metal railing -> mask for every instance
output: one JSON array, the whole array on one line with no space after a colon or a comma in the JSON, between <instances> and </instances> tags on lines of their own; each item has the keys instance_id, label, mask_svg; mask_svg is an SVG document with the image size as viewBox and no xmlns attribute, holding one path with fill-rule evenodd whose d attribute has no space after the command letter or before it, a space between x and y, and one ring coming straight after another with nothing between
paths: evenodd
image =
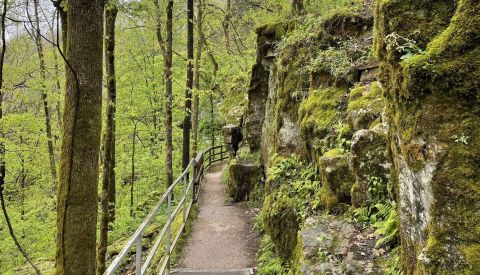
<instances>
[{"instance_id":1,"label":"metal railing","mask_svg":"<svg viewBox=\"0 0 480 275\"><path fill-rule=\"evenodd\" d=\"M165 192L162 196L159 201L147 216L120 252L114 259L104 274L117 274L122 267L129 263L129 259L132 254L131 250L136 246L135 259L135 275L142 275L146 273L159 249L163 248L164 253L159 262L161 263L157 274L166 274L170 268L171 255L180 237L185 230L186 225L193 203L197 200L200 189L200 184L204 176L204 172L214 163L221 161L228 158L228 153L225 145L210 148L200 153L193 159L182 173ZM152 246L146 251L143 251L142 241L147 228L159 215L160 210L166 211L166 222ZM176 205L172 205L173 197L176 187L182 188L183 185L182 196ZM180 212L182 211L181 224L177 232L172 234L172 224L177 219ZM144 252L146 256L145 261L143 256Z\"/></svg>"}]
</instances>

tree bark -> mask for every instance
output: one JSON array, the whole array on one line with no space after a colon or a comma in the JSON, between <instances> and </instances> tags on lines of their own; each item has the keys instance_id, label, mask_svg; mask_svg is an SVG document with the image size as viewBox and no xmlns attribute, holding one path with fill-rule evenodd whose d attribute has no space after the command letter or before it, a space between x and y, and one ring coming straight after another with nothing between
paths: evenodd
<instances>
[{"instance_id":1,"label":"tree bark","mask_svg":"<svg viewBox=\"0 0 480 275\"><path fill-rule=\"evenodd\" d=\"M165 93L166 97L165 113L166 135L166 169L167 179L166 183L169 187L173 182L173 164L172 155L173 151L172 136L172 115L173 93L172 69L173 53L173 0L169 0L167 7L167 41L165 67L165 75L166 89Z\"/></svg>"},{"instance_id":2,"label":"tree bark","mask_svg":"<svg viewBox=\"0 0 480 275\"><path fill-rule=\"evenodd\" d=\"M185 97L185 116L183 124L183 140L182 163L183 170L187 167L190 161L190 142L191 120L192 97L193 83L193 77L194 79L193 70L194 46L194 9L193 0L187 0L187 43L187 59L187 75Z\"/></svg>"},{"instance_id":3,"label":"tree bark","mask_svg":"<svg viewBox=\"0 0 480 275\"><path fill-rule=\"evenodd\" d=\"M106 257L108 241L109 222L114 222L115 216L115 137L116 94L115 56L115 23L118 11L116 5L111 1L106 3L105 12L105 27L104 50L106 65L107 98L106 121L106 126L104 144L103 174L102 176L101 209L100 236L97 259L97 274L102 275L106 269Z\"/></svg>"},{"instance_id":4,"label":"tree bark","mask_svg":"<svg viewBox=\"0 0 480 275\"><path fill-rule=\"evenodd\" d=\"M132 119L134 126L134 127L132 135L132 144L131 165L131 173L130 194L130 217L134 217L134 192L135 172L135 163L136 145L137 125L137 123Z\"/></svg>"},{"instance_id":5,"label":"tree bark","mask_svg":"<svg viewBox=\"0 0 480 275\"><path fill-rule=\"evenodd\" d=\"M192 157L195 158L197 153L198 147L198 135L199 113L199 105L200 101L199 97L200 83L200 70L202 53L204 44L203 41L204 40L203 35L203 0L197 0L197 32L199 37L197 40L197 46L195 60L194 81L193 85L195 90L193 103L192 118L192 137L193 141L192 148Z\"/></svg>"},{"instance_id":6,"label":"tree bark","mask_svg":"<svg viewBox=\"0 0 480 275\"><path fill-rule=\"evenodd\" d=\"M167 189L173 182L173 167L172 154L173 150L172 137L172 116L173 94L172 68L173 54L173 0L168 0L167 9L167 14L166 29L167 33L166 42L163 38L161 24L161 15L158 0L153 0L155 6L156 16L156 34L159 45L163 55L164 63L165 94L165 129L166 137L165 135L166 151L165 157L166 179L166 183Z\"/></svg>"},{"instance_id":7,"label":"tree bark","mask_svg":"<svg viewBox=\"0 0 480 275\"><path fill-rule=\"evenodd\" d=\"M232 53L231 47L230 44L230 39L229 26L229 22L231 18L231 0L227 0L227 5L223 22L222 23L223 30L225 39L225 45L228 53Z\"/></svg>"},{"instance_id":8,"label":"tree bark","mask_svg":"<svg viewBox=\"0 0 480 275\"><path fill-rule=\"evenodd\" d=\"M47 80L46 73L46 69L44 53L42 38L40 27L40 21L38 9L39 9L39 0L34 0L34 13L35 19L33 30L34 28L34 38L37 50L39 61L39 65L41 80L41 95L43 103L44 112L45 118L45 127L47 138L47 143L49 155L51 177L52 179L52 190L56 191L57 181L57 170L55 160L55 153L53 143L51 121L50 110L48 102L48 97L46 91L46 84Z\"/></svg>"},{"instance_id":9,"label":"tree bark","mask_svg":"<svg viewBox=\"0 0 480 275\"><path fill-rule=\"evenodd\" d=\"M98 167L101 132L102 92L103 15L105 3L101 0L68 0L66 59L66 86L63 137L62 141L59 183L57 194L57 213L56 270L57 274L94 274L96 270L96 238L99 166Z\"/></svg>"}]
</instances>

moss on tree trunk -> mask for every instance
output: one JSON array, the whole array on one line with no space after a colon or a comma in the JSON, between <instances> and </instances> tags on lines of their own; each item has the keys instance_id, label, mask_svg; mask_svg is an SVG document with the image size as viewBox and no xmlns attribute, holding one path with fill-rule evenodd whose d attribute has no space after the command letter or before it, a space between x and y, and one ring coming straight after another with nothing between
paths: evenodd
<instances>
[{"instance_id":1,"label":"moss on tree trunk","mask_svg":"<svg viewBox=\"0 0 480 275\"><path fill-rule=\"evenodd\" d=\"M59 185L57 193L57 213L56 268L57 274L94 274L96 270L96 237L99 166L98 168L101 129L102 83L102 60L103 22L104 2L100 0L68 0L67 42L66 47L67 69L63 138L61 151Z\"/></svg>"}]
</instances>

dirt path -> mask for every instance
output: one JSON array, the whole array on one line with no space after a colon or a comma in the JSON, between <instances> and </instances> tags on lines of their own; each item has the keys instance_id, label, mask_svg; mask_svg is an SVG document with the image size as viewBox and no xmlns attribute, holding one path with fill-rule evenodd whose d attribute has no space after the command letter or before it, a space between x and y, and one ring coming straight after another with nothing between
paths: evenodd
<instances>
[{"instance_id":1,"label":"dirt path","mask_svg":"<svg viewBox=\"0 0 480 275\"><path fill-rule=\"evenodd\" d=\"M203 184L199 202L199 214L194 224L192 234L183 252L178 268L201 269L226 269L249 268L253 267L257 241L256 234L251 230L252 213L245 207L226 202L225 197L225 190L226 186L222 182L222 167L217 167L205 176L205 180Z\"/></svg>"}]
</instances>

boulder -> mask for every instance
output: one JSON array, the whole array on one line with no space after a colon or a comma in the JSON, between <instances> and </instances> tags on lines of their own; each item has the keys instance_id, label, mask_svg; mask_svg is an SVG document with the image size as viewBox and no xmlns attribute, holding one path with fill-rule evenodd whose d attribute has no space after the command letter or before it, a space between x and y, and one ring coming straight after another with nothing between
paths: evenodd
<instances>
[{"instance_id":1,"label":"boulder","mask_svg":"<svg viewBox=\"0 0 480 275\"><path fill-rule=\"evenodd\" d=\"M244 201L248 200L249 195L253 188L258 185L261 181L263 176L263 172L261 166L256 162L248 160L233 160L228 167L228 174L229 176L228 181L227 192L230 197L236 202Z\"/></svg>"},{"instance_id":2,"label":"boulder","mask_svg":"<svg viewBox=\"0 0 480 275\"><path fill-rule=\"evenodd\" d=\"M382 186L381 190L377 190L380 198L388 196L387 184L390 178L389 174L391 165L389 161L387 147L387 129L385 124L379 124L374 129L368 130L364 129L356 132L353 137L351 145L351 154L352 152L351 163L352 169L356 179L356 183L351 190L352 202L353 206L358 207L372 202L374 198L370 195L368 190L373 181L381 182Z\"/></svg>"},{"instance_id":3,"label":"boulder","mask_svg":"<svg viewBox=\"0 0 480 275\"><path fill-rule=\"evenodd\" d=\"M307 275L326 274L385 274L380 264L387 256L385 249L375 247L377 238L371 229L364 229L361 224L354 223L342 217L336 216L320 216L307 219L304 229L299 232L299 259L296 259L297 265L295 274L303 274Z\"/></svg>"}]
</instances>

